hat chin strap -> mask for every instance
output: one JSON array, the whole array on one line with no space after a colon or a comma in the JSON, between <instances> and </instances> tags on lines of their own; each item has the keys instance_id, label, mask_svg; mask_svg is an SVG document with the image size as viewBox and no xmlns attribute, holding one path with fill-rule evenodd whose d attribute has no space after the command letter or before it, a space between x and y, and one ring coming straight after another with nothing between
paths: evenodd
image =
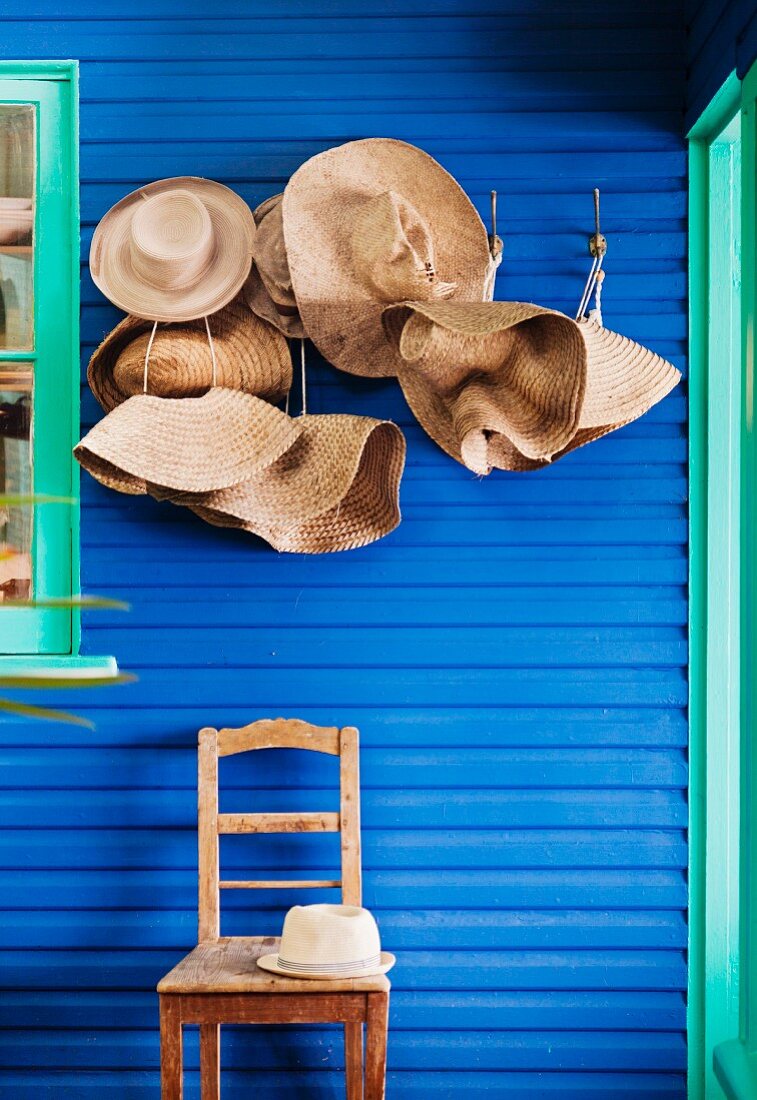
<instances>
[{"instance_id":1,"label":"hat chin strap","mask_svg":"<svg viewBox=\"0 0 757 1100\"><path fill-rule=\"evenodd\" d=\"M203 318L208 339L211 358L212 370L212 378L211 385L213 389L217 386L217 361L215 348L210 329L208 317L204 316ZM147 346L145 357L143 375L143 394L147 396L148 390L148 381L149 359L158 325L158 321L155 321L153 325ZM304 349L303 351L303 372L304 370Z\"/></svg>"}]
</instances>

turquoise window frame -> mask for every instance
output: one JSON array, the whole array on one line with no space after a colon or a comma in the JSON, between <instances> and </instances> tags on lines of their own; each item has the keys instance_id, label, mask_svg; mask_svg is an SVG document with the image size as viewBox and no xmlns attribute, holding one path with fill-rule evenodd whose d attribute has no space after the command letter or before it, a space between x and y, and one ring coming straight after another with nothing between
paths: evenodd
<instances>
[{"instance_id":1,"label":"turquoise window frame","mask_svg":"<svg viewBox=\"0 0 757 1100\"><path fill-rule=\"evenodd\" d=\"M757 851L757 754L752 748L757 702L754 665L757 648L757 519L753 503L757 486L757 428L754 422L755 235L755 196L757 64L741 82L732 73L690 133L690 533L690 794L689 1073L688 1096L694 1100L753 1100L757 1095L757 875L752 870L752 853ZM738 225L741 255L737 255L732 230ZM737 132L740 166L736 162Z\"/></svg>"},{"instance_id":2,"label":"turquoise window frame","mask_svg":"<svg viewBox=\"0 0 757 1100\"><path fill-rule=\"evenodd\" d=\"M0 102L32 103L36 111L37 183L34 248L34 304L35 346L33 352L0 352L0 359L12 362L34 361L33 443L33 493L65 498L69 503L37 504L33 520L33 594L38 601L69 600L79 594L79 477L72 453L79 427L79 303L78 66L75 61L0 61ZM80 642L80 618L77 608L48 606L29 609L0 609L0 665L7 669L9 655L40 658L54 665L59 657L76 657Z\"/></svg>"}]
</instances>

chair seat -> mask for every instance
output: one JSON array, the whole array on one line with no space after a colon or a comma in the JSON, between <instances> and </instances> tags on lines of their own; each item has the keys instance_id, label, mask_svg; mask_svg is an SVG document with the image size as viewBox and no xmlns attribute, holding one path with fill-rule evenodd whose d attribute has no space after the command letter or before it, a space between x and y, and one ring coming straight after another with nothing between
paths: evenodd
<instances>
[{"instance_id":1,"label":"chair seat","mask_svg":"<svg viewBox=\"0 0 757 1100\"><path fill-rule=\"evenodd\" d=\"M158 983L158 993L275 993L374 992L389 991L390 983L385 975L358 978L331 980L292 978L281 976L258 967L256 961L261 956L278 953L279 937L224 937L216 941L199 944L187 955Z\"/></svg>"}]
</instances>

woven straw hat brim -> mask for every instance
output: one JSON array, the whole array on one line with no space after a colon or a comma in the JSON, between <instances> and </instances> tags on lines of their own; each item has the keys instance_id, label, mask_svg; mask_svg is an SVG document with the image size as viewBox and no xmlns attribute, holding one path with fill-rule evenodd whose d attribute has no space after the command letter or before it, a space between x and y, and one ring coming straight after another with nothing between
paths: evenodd
<instances>
[{"instance_id":1,"label":"woven straw hat brim","mask_svg":"<svg viewBox=\"0 0 757 1100\"><path fill-rule=\"evenodd\" d=\"M278 954L272 954L257 958L257 965L267 971L283 975L290 978L294 977L315 980L345 980L345 975L336 973L315 973L298 971L294 976L292 971L283 969L278 966ZM350 974L348 978L359 978L385 974L396 964L396 958L392 953L383 951L380 955L381 960L379 966Z\"/></svg>"},{"instance_id":2,"label":"woven straw hat brim","mask_svg":"<svg viewBox=\"0 0 757 1100\"><path fill-rule=\"evenodd\" d=\"M349 415L323 415L297 418L304 430L295 444L279 461L241 484L221 493L171 495L172 502L185 505L214 525L242 528L260 536L281 552L322 553L359 548L392 532L400 522L399 489L405 458L405 440L399 429L390 422Z\"/></svg>"},{"instance_id":3,"label":"woven straw hat brim","mask_svg":"<svg viewBox=\"0 0 757 1100\"><path fill-rule=\"evenodd\" d=\"M643 346L595 323L586 321L578 326L588 350L587 387L577 431L566 447L552 457L554 461L629 424L643 415L675 388L682 376L673 365ZM488 444L488 460L494 468L534 470L546 465L546 461L528 463L524 456L513 453L512 442L501 437L492 437Z\"/></svg>"},{"instance_id":4,"label":"woven straw hat brim","mask_svg":"<svg viewBox=\"0 0 757 1100\"><path fill-rule=\"evenodd\" d=\"M230 302L240 290L251 269L255 226L252 213L242 198L223 184L199 177L176 177L153 182L124 197L107 212L96 228L90 252L90 270L94 283L111 302L128 313L151 321L177 322L199 318L214 313ZM215 253L208 268L196 284L190 287L159 287L147 282L133 268L130 251L130 227L135 211L144 199L178 189L189 191L200 199L209 216L215 243Z\"/></svg>"},{"instance_id":5,"label":"woven straw hat brim","mask_svg":"<svg viewBox=\"0 0 757 1100\"><path fill-rule=\"evenodd\" d=\"M262 231L256 234L252 269L244 289L250 309L258 316L272 324L288 338L305 338L306 334L299 314L291 287L291 277L285 255L282 215L283 192L267 199L254 210L253 215L258 230L265 223Z\"/></svg>"},{"instance_id":6,"label":"woven straw hat brim","mask_svg":"<svg viewBox=\"0 0 757 1100\"><path fill-rule=\"evenodd\" d=\"M291 357L284 336L252 313L239 295L234 301L213 316L209 321L216 357L218 387L238 390L275 402L280 401L292 385ZM150 350L148 374L148 393L162 397L197 397L212 386L212 360L204 320L200 319L158 328ZM153 323L130 315L123 319L105 338L90 358L87 375L90 388L103 409L108 412L129 398L143 392L145 356Z\"/></svg>"},{"instance_id":7,"label":"woven straw hat brim","mask_svg":"<svg viewBox=\"0 0 757 1100\"><path fill-rule=\"evenodd\" d=\"M492 469L488 446L492 437L503 436L510 444L497 452L508 469L528 469L549 459L567 445L577 431L586 385L587 353L576 323L562 314L526 303L494 302L465 303L443 302L439 303L411 303L390 307L384 313L385 327L404 358L399 381L413 414L431 437L451 456L482 476Z\"/></svg>"},{"instance_id":8,"label":"woven straw hat brim","mask_svg":"<svg viewBox=\"0 0 757 1100\"><path fill-rule=\"evenodd\" d=\"M434 243L437 275L442 283L456 284L452 298L479 302L484 299L490 261L486 230L474 206L460 186L435 160L419 149L400 141L382 138L351 142L312 157L292 176L284 192L283 211L284 233L294 293L305 330L327 360L338 368L352 374L377 377L397 375L403 362L387 340L380 318L387 301L379 300L357 267L358 259L353 254L352 237L356 216L368 199L392 190L414 206L429 228Z\"/></svg>"},{"instance_id":9,"label":"woven straw hat brim","mask_svg":"<svg viewBox=\"0 0 757 1100\"><path fill-rule=\"evenodd\" d=\"M608 426L625 424L641 416L668 394L680 381L681 375L677 368L649 349L592 321L583 321L578 326L587 348L588 358L587 387L579 424L580 429L601 429L604 435Z\"/></svg>"},{"instance_id":10,"label":"woven straw hat brim","mask_svg":"<svg viewBox=\"0 0 757 1100\"><path fill-rule=\"evenodd\" d=\"M197 492L216 490L237 484L278 460L294 443L301 431L300 425L281 411L252 395L215 387L199 398L170 399L143 395L132 397L112 411L89 432L76 447L74 454L85 469L108 486L126 492L144 492L148 483L178 491Z\"/></svg>"}]
</instances>

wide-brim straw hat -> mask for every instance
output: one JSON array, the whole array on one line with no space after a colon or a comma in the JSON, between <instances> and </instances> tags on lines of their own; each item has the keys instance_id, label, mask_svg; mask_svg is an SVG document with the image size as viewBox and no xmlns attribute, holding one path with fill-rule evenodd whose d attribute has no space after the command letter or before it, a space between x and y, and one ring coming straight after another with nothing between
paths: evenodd
<instances>
[{"instance_id":1,"label":"wide-brim straw hat","mask_svg":"<svg viewBox=\"0 0 757 1100\"><path fill-rule=\"evenodd\" d=\"M290 389L292 378L291 358L285 338L274 328L254 315L241 296L208 319L216 362L215 380L217 387L240 390L273 402L279 401ZM147 380L147 393L161 397L197 397L213 385L213 360L204 319L158 327L150 347ZM121 321L105 338L90 359L87 376L93 394L106 412L144 390L145 364L153 323L130 315Z\"/></svg>"},{"instance_id":2,"label":"wide-brim straw hat","mask_svg":"<svg viewBox=\"0 0 757 1100\"><path fill-rule=\"evenodd\" d=\"M198 177L184 176L155 181L125 196L106 213L95 230L90 251L90 271L95 284L110 301L128 313L148 320L168 322L188 321L214 313L230 302L241 289L251 269L255 225L251 210L238 194L220 183Z\"/></svg>"},{"instance_id":3,"label":"wide-brim straw hat","mask_svg":"<svg viewBox=\"0 0 757 1100\"><path fill-rule=\"evenodd\" d=\"M524 454L512 438L502 432L485 432L476 456L484 473L493 468L515 471L536 470L638 419L673 390L682 377L679 370L672 364L648 348L593 321L586 320L573 323L584 344L586 360L586 381L575 432L568 442L553 454L535 457ZM419 386L415 378L408 389L407 376L402 375L401 382L412 409L426 430L445 451L461 461L460 440L448 405L433 387ZM492 308L506 303L491 303L492 317L498 312Z\"/></svg>"},{"instance_id":4,"label":"wide-brim straw hat","mask_svg":"<svg viewBox=\"0 0 757 1100\"><path fill-rule=\"evenodd\" d=\"M498 458L509 469L528 468L522 464L548 459L566 447L576 434L585 397L587 366L586 346L577 324L563 314L527 303L503 302L459 303L455 302L413 303L388 307L383 314L386 331L404 361L398 378L411 410L429 435L448 453L480 475L491 470L490 438L503 436Z\"/></svg>"},{"instance_id":5,"label":"wide-brim straw hat","mask_svg":"<svg viewBox=\"0 0 757 1100\"><path fill-rule=\"evenodd\" d=\"M273 463L292 446L302 429L299 423L261 399L235 390L213 388L200 397L175 399L141 395L130 398L112 411L90 430L73 451L81 465L106 486L125 493L138 494L164 489L174 492L204 492L227 488L254 475L261 469Z\"/></svg>"},{"instance_id":6,"label":"wide-brim straw hat","mask_svg":"<svg viewBox=\"0 0 757 1100\"><path fill-rule=\"evenodd\" d=\"M316 155L297 170L285 188L283 203L283 226L293 289L304 327L325 358L341 370L364 376L396 376L403 362L386 337L381 320L382 309L393 302L440 299L483 301L490 278L491 259L486 230L478 213L461 187L434 159L416 147L394 139L378 138L351 142Z\"/></svg>"},{"instance_id":7,"label":"wide-brim straw hat","mask_svg":"<svg viewBox=\"0 0 757 1100\"><path fill-rule=\"evenodd\" d=\"M292 288L283 230L282 209L283 194L278 194L268 199L254 210L253 214L257 229L254 245L254 264L244 288L245 295L251 311L276 327L281 333L290 338L303 338L307 335L304 329Z\"/></svg>"},{"instance_id":8,"label":"wide-brim straw hat","mask_svg":"<svg viewBox=\"0 0 757 1100\"><path fill-rule=\"evenodd\" d=\"M375 920L369 910L356 906L325 904L294 906L285 917L278 953L259 957L256 964L264 970L290 977L318 980L340 980L384 974L394 966L396 960L393 954L381 950L380 936Z\"/></svg>"},{"instance_id":9,"label":"wide-brim straw hat","mask_svg":"<svg viewBox=\"0 0 757 1100\"><path fill-rule=\"evenodd\" d=\"M205 520L218 526L240 528L260 536L280 552L323 553L360 548L390 533L400 523L399 490L406 450L404 436L394 423L341 413L335 415L305 415L294 420L301 432L291 448L272 464L258 470L247 479L224 490L200 494L165 493L163 498L189 507Z\"/></svg>"}]
</instances>

